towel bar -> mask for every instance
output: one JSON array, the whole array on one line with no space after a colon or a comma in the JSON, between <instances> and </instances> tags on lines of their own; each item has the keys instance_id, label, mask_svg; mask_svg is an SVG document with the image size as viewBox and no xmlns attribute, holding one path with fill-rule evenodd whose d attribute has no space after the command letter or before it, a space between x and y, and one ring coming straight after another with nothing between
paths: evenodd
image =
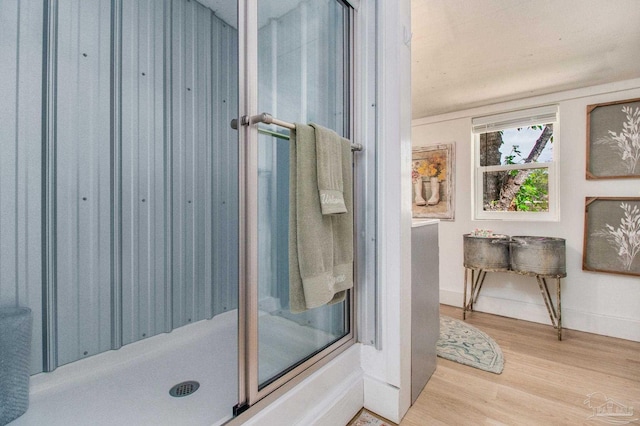
<instances>
[{"instance_id":1,"label":"towel bar","mask_svg":"<svg viewBox=\"0 0 640 426\"><path fill-rule=\"evenodd\" d=\"M291 123L275 118L270 114L266 113L262 113L251 117L247 116L242 116L240 120L241 125L246 125L258 123L272 124L292 130L296 128L295 124ZM362 151L363 149L362 144L356 143L351 143L351 151ZM238 120L234 118L231 122L231 126L234 130L238 128ZM283 138L280 134L278 137Z\"/></svg>"}]
</instances>

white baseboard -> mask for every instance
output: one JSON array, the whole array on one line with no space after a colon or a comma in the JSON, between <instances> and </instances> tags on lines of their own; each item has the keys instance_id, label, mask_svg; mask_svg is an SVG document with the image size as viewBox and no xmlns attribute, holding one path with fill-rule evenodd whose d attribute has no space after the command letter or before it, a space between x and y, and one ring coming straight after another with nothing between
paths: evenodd
<instances>
[{"instance_id":1,"label":"white baseboard","mask_svg":"<svg viewBox=\"0 0 640 426\"><path fill-rule=\"evenodd\" d=\"M364 377L364 408L390 420L396 423L400 423L401 417L399 413L400 399L400 390L396 387L366 375Z\"/></svg>"},{"instance_id":2,"label":"white baseboard","mask_svg":"<svg viewBox=\"0 0 640 426\"><path fill-rule=\"evenodd\" d=\"M311 411L300 421L296 424L303 425L330 426L341 425L345 425L360 411L363 406L364 395L363 397L364 387L362 374L352 373L335 391L331 396L324 399L325 404L317 406Z\"/></svg>"},{"instance_id":3,"label":"white baseboard","mask_svg":"<svg viewBox=\"0 0 640 426\"><path fill-rule=\"evenodd\" d=\"M459 307L461 308L463 304L463 296L462 292L456 292L445 290L440 289L439 294L440 299L440 303L451 306Z\"/></svg>"},{"instance_id":4,"label":"white baseboard","mask_svg":"<svg viewBox=\"0 0 640 426\"><path fill-rule=\"evenodd\" d=\"M562 318L563 328L575 330L640 342L640 321L633 319L616 317L580 311L565 306L562 309ZM545 324L550 324L550 319L542 298L539 304L480 295L474 308L476 311L483 312ZM462 308L463 293L446 290L440 290L440 303Z\"/></svg>"}]
</instances>

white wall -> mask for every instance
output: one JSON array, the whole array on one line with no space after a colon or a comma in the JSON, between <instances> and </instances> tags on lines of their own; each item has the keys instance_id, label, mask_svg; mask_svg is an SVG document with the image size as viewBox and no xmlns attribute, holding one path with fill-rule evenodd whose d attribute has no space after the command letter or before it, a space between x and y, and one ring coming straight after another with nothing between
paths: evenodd
<instances>
[{"instance_id":1,"label":"white wall","mask_svg":"<svg viewBox=\"0 0 640 426\"><path fill-rule=\"evenodd\" d=\"M382 0L377 2L378 59L377 96L377 201L378 223L377 228L378 248L377 265L380 305L379 318L381 351L369 346L362 346L362 367L364 371L364 407L398 423L409 408L411 401L411 298L411 211L410 162L411 155L410 20L410 0Z\"/></svg>"},{"instance_id":2,"label":"white wall","mask_svg":"<svg viewBox=\"0 0 640 426\"><path fill-rule=\"evenodd\" d=\"M412 145L416 146L452 142L456 142L455 189L455 221L443 221L440 225L440 302L462 307L464 278L462 236L477 227L486 228L509 235L536 235L566 238L567 275L562 284L562 313L563 327L632 340L640 342L640 279L636 277L582 271L585 196L640 196L640 180L617 180L589 181L585 180L586 150L586 105L640 97L640 79L564 92L414 120L412 124ZM559 104L560 126L554 142L554 153L559 162L560 222L471 221L471 198L472 178L470 121L472 117L552 103ZM475 310L548 324L550 321L537 284L533 278L504 273L488 273ZM564 336L570 338L570 332Z\"/></svg>"}]
</instances>

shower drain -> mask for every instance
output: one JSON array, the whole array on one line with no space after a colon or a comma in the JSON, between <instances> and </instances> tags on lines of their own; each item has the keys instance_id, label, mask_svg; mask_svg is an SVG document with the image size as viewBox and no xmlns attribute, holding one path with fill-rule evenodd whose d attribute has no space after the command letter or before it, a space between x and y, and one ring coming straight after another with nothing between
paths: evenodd
<instances>
[{"instance_id":1,"label":"shower drain","mask_svg":"<svg viewBox=\"0 0 640 426\"><path fill-rule=\"evenodd\" d=\"M176 397L182 397L187 396L197 391L200 385L198 381L187 381L176 384L172 387L169 392L171 396Z\"/></svg>"}]
</instances>

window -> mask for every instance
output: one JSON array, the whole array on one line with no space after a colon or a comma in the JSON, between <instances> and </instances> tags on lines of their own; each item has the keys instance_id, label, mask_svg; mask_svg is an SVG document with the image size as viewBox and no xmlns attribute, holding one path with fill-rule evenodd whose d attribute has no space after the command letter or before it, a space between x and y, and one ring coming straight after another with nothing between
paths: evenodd
<instances>
[{"instance_id":1,"label":"window","mask_svg":"<svg viewBox=\"0 0 640 426\"><path fill-rule=\"evenodd\" d=\"M556 176L558 120L558 108L554 105L494 115L472 118L472 127L474 146L474 219L553 221L559 219Z\"/></svg>"}]
</instances>

